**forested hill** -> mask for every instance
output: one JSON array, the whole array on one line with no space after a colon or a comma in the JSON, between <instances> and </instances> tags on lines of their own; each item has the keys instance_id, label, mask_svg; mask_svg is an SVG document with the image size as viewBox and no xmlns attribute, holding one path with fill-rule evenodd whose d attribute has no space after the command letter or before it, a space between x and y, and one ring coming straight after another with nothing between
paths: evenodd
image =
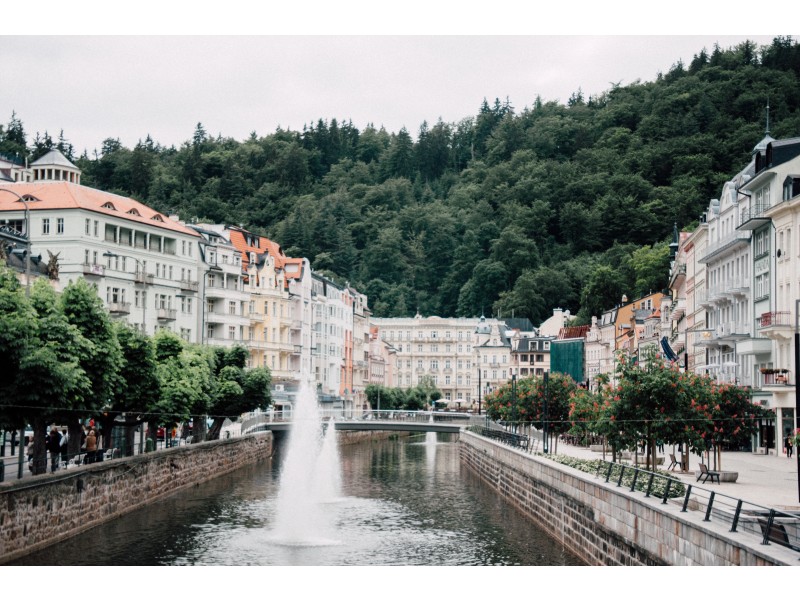
<instances>
[{"instance_id":1,"label":"forested hill","mask_svg":"<svg viewBox=\"0 0 800 600\"><path fill-rule=\"evenodd\" d=\"M83 184L134 197L161 211L192 219L244 225L281 243L288 255L309 257L313 267L368 294L375 316L437 315L444 316L512 315L540 322L559 306L586 320L617 303L624 292L630 298L665 287L668 274L668 245L675 222L680 229L693 224L727 179L749 162L751 149L765 136L767 101L770 106L770 133L775 139L800 135L800 46L790 38L779 38L764 48L749 42L727 49L699 50L689 65L678 62L665 74L654 74L654 81L613 86L600 96L586 98L577 90L565 105L539 98L519 99L529 105L517 110L510 101L483 102L476 115L454 123L422 123L415 135L367 127L360 131L349 122L321 120L299 132L281 130L241 141L208 135L199 123L192 139L177 149L163 147L149 138L130 149L109 137L98 156L72 157L83 172ZM56 141L38 134L28 143L19 117L14 115L0 140L1 154L28 152L34 158L53 145L72 152L63 135Z\"/></svg>"}]
</instances>

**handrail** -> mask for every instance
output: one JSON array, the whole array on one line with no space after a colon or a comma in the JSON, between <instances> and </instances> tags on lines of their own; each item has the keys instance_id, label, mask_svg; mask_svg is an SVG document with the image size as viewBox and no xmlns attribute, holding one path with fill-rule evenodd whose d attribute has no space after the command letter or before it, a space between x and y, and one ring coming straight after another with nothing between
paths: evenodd
<instances>
[{"instance_id":1,"label":"handrail","mask_svg":"<svg viewBox=\"0 0 800 600\"><path fill-rule=\"evenodd\" d=\"M683 513L702 513L704 522L716 521L730 524L730 533L740 532L760 539L762 545L768 545L772 542L800 553L800 514L787 512L753 503L707 488L694 484L685 484L674 476L662 474L630 465L596 459L598 464L595 474L595 478L603 478L605 482L613 482L612 477L617 477L617 487L621 487L626 472L633 481L629 491L645 491L645 497L654 496L662 498L661 504L666 504L671 497L676 501L680 498ZM637 481L640 473L646 474L649 480L646 486ZM665 490L653 492L653 483L660 480ZM605 466L605 473L601 472ZM673 489L675 483L679 484Z\"/></svg>"}]
</instances>

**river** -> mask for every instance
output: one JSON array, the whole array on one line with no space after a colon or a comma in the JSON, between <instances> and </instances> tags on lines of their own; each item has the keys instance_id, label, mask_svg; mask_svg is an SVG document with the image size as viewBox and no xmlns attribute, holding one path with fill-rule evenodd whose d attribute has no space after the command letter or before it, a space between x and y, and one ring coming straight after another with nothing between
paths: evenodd
<instances>
[{"instance_id":1,"label":"river","mask_svg":"<svg viewBox=\"0 0 800 600\"><path fill-rule=\"evenodd\" d=\"M251 565L274 566L421 565L451 566L484 565L580 565L585 564L499 499L459 463L457 443L450 443L448 434L439 434L438 443L425 442L425 435L340 447L342 497L324 507L334 513L335 535L326 545L282 545L271 540L271 525L275 518L279 475L278 462L253 465L202 484L9 564L21 565Z\"/></svg>"}]
</instances>

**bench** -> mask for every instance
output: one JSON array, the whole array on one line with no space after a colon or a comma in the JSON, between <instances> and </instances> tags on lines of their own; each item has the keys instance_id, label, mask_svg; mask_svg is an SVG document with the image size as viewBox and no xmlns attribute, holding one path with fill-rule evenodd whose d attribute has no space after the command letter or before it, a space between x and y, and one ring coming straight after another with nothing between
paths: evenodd
<instances>
[{"instance_id":1,"label":"bench","mask_svg":"<svg viewBox=\"0 0 800 600\"><path fill-rule=\"evenodd\" d=\"M671 462L667 470L674 470L677 465L679 464L674 454L669 454L669 459L670 457Z\"/></svg>"},{"instance_id":2,"label":"bench","mask_svg":"<svg viewBox=\"0 0 800 600\"><path fill-rule=\"evenodd\" d=\"M758 520L764 539L764 543L772 542L789 548L796 551L800 552L800 546L792 543L783 524L772 522L768 529L769 524L767 519L759 518Z\"/></svg>"},{"instance_id":3,"label":"bench","mask_svg":"<svg viewBox=\"0 0 800 600\"><path fill-rule=\"evenodd\" d=\"M709 470L704 463L700 463L699 467L700 469L700 473L697 478L697 481L700 481L702 477L702 482L704 483L710 478L713 484L715 478L717 483L720 483L720 476L719 472Z\"/></svg>"}]
</instances>

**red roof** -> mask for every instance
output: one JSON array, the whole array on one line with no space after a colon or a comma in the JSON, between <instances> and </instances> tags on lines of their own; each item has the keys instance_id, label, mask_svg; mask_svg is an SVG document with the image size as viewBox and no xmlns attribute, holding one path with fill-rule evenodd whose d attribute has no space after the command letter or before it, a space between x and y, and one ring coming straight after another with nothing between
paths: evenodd
<instances>
[{"instance_id":1,"label":"red roof","mask_svg":"<svg viewBox=\"0 0 800 600\"><path fill-rule=\"evenodd\" d=\"M230 228L230 239L234 247L242 253L242 266L245 271L249 265L250 253L253 252L259 254L269 253L273 258L275 263L275 267L285 271L284 275L285 285L288 286L288 279L300 279L302 275L303 258L287 258L279 244L263 236L257 236L258 245L251 245L247 243L246 231L237 228ZM286 271L286 265L299 265L300 268L295 271Z\"/></svg>"},{"instance_id":2,"label":"red roof","mask_svg":"<svg viewBox=\"0 0 800 600\"><path fill-rule=\"evenodd\" d=\"M584 325L578 326L562 327L559 332L557 339L561 340L564 339L585 338L590 328L590 325Z\"/></svg>"},{"instance_id":3,"label":"red roof","mask_svg":"<svg viewBox=\"0 0 800 600\"><path fill-rule=\"evenodd\" d=\"M201 236L198 232L177 222L145 205L133 199L88 187L64 181L49 181L45 182L3 184L3 187L13 191L22 196L32 196L35 200L27 202L30 211L41 210L55 210L82 209L123 219L196 237ZM0 193L0 212L24 210L24 207L13 194Z\"/></svg>"}]
</instances>

